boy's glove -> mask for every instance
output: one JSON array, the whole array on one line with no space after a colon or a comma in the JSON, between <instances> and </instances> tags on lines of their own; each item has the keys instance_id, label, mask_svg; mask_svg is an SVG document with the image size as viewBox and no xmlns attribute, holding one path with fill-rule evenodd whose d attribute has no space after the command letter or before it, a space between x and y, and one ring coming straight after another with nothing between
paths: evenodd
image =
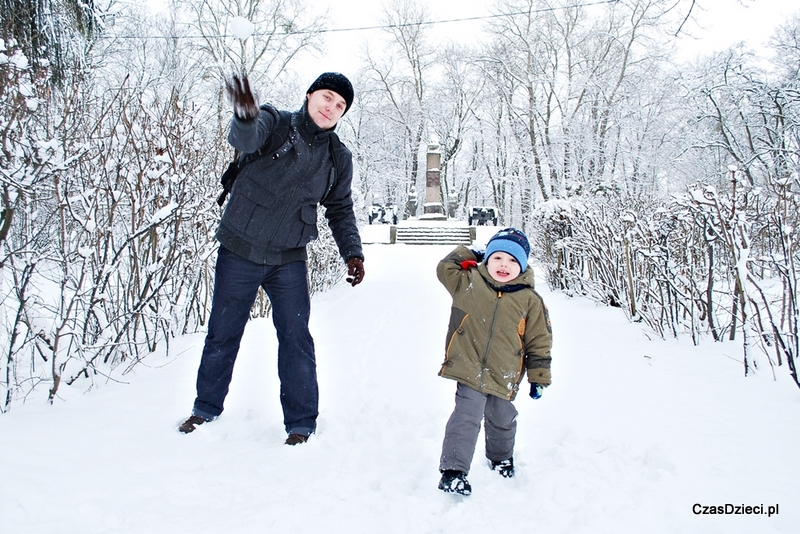
<instances>
[{"instance_id":1,"label":"boy's glove","mask_svg":"<svg viewBox=\"0 0 800 534\"><path fill-rule=\"evenodd\" d=\"M485 255L485 251L484 250L476 249L471 249L471 252L475 255L477 263L483 261Z\"/></svg>"},{"instance_id":2,"label":"boy's glove","mask_svg":"<svg viewBox=\"0 0 800 534\"><path fill-rule=\"evenodd\" d=\"M468 269L477 267L477 262L474 260L464 260L460 262L460 266L462 270L468 270Z\"/></svg>"},{"instance_id":3,"label":"boy's glove","mask_svg":"<svg viewBox=\"0 0 800 534\"><path fill-rule=\"evenodd\" d=\"M533 399L537 399L541 398L543 390L542 386L536 383L531 383L530 397Z\"/></svg>"},{"instance_id":4,"label":"boy's glove","mask_svg":"<svg viewBox=\"0 0 800 534\"><path fill-rule=\"evenodd\" d=\"M345 280L354 287L362 281L365 273L362 259L358 257L351 257L346 262L348 269L348 276Z\"/></svg>"},{"instance_id":5,"label":"boy's glove","mask_svg":"<svg viewBox=\"0 0 800 534\"><path fill-rule=\"evenodd\" d=\"M227 95L233 106L236 117L242 120L250 120L256 118L259 113L259 105L257 95L251 90L248 78L244 75L240 77L234 73L231 80L225 81Z\"/></svg>"}]
</instances>

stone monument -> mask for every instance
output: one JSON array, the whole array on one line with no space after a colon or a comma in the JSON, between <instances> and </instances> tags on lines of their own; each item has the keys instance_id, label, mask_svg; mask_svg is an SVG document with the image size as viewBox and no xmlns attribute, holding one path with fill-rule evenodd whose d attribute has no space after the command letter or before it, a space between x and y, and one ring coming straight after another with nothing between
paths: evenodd
<instances>
[{"instance_id":1,"label":"stone monument","mask_svg":"<svg viewBox=\"0 0 800 534\"><path fill-rule=\"evenodd\" d=\"M431 220L447 220L447 216L441 200L440 166L441 158L440 148L438 144L429 144L427 154L425 203L424 201L422 219Z\"/></svg>"}]
</instances>

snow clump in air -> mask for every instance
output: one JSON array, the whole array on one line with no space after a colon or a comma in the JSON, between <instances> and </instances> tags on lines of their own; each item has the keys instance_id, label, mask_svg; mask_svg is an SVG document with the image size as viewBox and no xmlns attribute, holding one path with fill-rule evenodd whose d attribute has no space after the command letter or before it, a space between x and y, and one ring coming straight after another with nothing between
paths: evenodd
<instances>
[{"instance_id":1,"label":"snow clump in air","mask_svg":"<svg viewBox=\"0 0 800 534\"><path fill-rule=\"evenodd\" d=\"M254 26L248 19L238 16L232 19L230 23L230 28L234 36L243 41L250 37L254 30Z\"/></svg>"}]
</instances>

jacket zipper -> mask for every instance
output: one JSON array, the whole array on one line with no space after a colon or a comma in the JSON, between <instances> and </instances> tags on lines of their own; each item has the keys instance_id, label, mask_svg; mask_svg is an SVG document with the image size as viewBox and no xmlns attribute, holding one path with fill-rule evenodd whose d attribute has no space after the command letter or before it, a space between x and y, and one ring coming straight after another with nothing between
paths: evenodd
<instances>
[{"instance_id":1,"label":"jacket zipper","mask_svg":"<svg viewBox=\"0 0 800 534\"><path fill-rule=\"evenodd\" d=\"M496 319L500 301L503 295L499 290L498 293L490 327L489 337L484 355L482 361L479 385L479 391L483 391L485 383L485 375L487 370L488 360Z\"/></svg>"},{"instance_id":2,"label":"jacket zipper","mask_svg":"<svg viewBox=\"0 0 800 534\"><path fill-rule=\"evenodd\" d=\"M302 181L302 177L295 184L288 201L284 204L284 208L278 221L278 224L274 227L273 232L268 241L268 244L272 242L277 232L281 227L286 214ZM299 175L301 176L305 176L311 164L313 157L309 157L305 171ZM309 149L313 156L312 144L309 142Z\"/></svg>"}]
</instances>

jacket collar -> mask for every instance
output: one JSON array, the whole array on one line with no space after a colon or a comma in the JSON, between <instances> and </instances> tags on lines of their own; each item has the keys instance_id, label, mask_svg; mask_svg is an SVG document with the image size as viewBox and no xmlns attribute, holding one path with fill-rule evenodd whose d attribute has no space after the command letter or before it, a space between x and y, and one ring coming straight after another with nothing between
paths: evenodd
<instances>
[{"instance_id":1,"label":"jacket collar","mask_svg":"<svg viewBox=\"0 0 800 534\"><path fill-rule=\"evenodd\" d=\"M335 130L335 126L327 130L322 129L313 121L308 113L306 102L304 102L297 114L298 118L296 127L301 136L305 141L310 143L316 139L321 140L326 138Z\"/></svg>"},{"instance_id":2,"label":"jacket collar","mask_svg":"<svg viewBox=\"0 0 800 534\"><path fill-rule=\"evenodd\" d=\"M490 288L497 292L507 292L507 293L519 291L526 288L534 288L533 270L529 268L517 278L506 283L501 283L494 280L488 272L484 263L478 265L478 272Z\"/></svg>"}]
</instances>

